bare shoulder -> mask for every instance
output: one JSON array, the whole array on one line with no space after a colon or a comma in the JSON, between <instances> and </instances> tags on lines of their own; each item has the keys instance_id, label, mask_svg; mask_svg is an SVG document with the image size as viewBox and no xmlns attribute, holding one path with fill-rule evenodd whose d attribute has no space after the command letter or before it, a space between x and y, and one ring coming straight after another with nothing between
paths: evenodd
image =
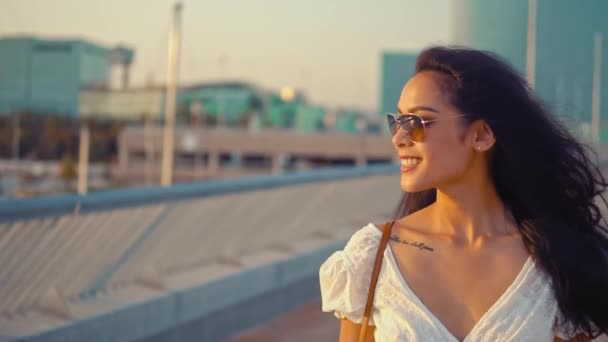
<instances>
[{"instance_id":1,"label":"bare shoulder","mask_svg":"<svg viewBox=\"0 0 608 342\"><path fill-rule=\"evenodd\" d=\"M407 231L411 232L423 231L427 228L429 223L432 216L432 210L430 207L426 207L415 212L396 220L393 229L394 232Z\"/></svg>"},{"instance_id":2,"label":"bare shoulder","mask_svg":"<svg viewBox=\"0 0 608 342\"><path fill-rule=\"evenodd\" d=\"M383 232L385 227L393 225L392 226L391 231L393 231L398 227L406 226L407 225L406 221L406 217L405 217L398 220L382 222L383 223L372 223L375 229L381 233Z\"/></svg>"},{"instance_id":3,"label":"bare shoulder","mask_svg":"<svg viewBox=\"0 0 608 342\"><path fill-rule=\"evenodd\" d=\"M380 232L382 232L384 227L388 224L392 223L390 222L392 221L386 221L388 222L378 223L372 223L373 227L379 231Z\"/></svg>"}]
</instances>

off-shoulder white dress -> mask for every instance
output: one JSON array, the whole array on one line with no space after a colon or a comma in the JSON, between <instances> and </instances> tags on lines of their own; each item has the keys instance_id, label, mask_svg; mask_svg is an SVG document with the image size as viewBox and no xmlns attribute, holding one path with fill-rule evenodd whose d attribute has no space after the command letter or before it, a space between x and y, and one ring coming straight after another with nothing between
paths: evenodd
<instances>
[{"instance_id":1,"label":"off-shoulder white dress","mask_svg":"<svg viewBox=\"0 0 608 342\"><path fill-rule=\"evenodd\" d=\"M529 258L513 282L497 301L482 317L463 341L469 342L488 341L532 341L543 342L553 341L556 335L566 340L575 334L560 317L556 301L553 295L549 280L535 265L533 259ZM424 305L409 287L406 281L402 276L389 246L387 246L377 285L370 323L376 327L374 337L377 342L392 341L422 341L426 342L441 341L455 342L459 341ZM361 323L367 297L374 261L382 232L371 223L354 233L343 250L335 252L322 265L319 272L323 312L333 312L339 319L344 317L356 323ZM603 336L593 341L608 341L608 336Z\"/></svg>"}]
</instances>

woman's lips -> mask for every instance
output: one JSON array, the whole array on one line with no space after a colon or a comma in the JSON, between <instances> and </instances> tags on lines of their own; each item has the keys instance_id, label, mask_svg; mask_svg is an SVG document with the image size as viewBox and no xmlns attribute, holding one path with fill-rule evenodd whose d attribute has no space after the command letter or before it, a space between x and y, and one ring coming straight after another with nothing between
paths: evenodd
<instances>
[{"instance_id":1,"label":"woman's lips","mask_svg":"<svg viewBox=\"0 0 608 342\"><path fill-rule=\"evenodd\" d=\"M401 172L406 172L410 171L414 169L419 165L417 164L413 164L415 165L409 166L401 165Z\"/></svg>"},{"instance_id":2,"label":"woman's lips","mask_svg":"<svg viewBox=\"0 0 608 342\"><path fill-rule=\"evenodd\" d=\"M422 160L421 158L413 156L403 155L400 157L401 161L401 172L406 172L410 171L414 169L419 165Z\"/></svg>"}]
</instances>

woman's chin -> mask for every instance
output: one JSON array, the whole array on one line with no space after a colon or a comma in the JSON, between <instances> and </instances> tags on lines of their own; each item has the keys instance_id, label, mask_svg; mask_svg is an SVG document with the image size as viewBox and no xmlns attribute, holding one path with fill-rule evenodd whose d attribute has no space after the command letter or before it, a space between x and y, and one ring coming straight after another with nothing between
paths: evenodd
<instances>
[{"instance_id":1,"label":"woman's chin","mask_svg":"<svg viewBox=\"0 0 608 342\"><path fill-rule=\"evenodd\" d=\"M412 181L411 179L403 179L403 176L401 182L401 187L404 192L412 193L422 191L426 188L420 185L419 182Z\"/></svg>"}]
</instances>

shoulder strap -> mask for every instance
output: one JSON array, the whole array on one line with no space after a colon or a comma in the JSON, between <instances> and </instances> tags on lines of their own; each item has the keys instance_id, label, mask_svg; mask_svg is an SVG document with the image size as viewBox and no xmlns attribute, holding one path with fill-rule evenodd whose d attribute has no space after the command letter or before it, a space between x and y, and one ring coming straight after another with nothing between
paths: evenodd
<instances>
[{"instance_id":1,"label":"shoulder strap","mask_svg":"<svg viewBox=\"0 0 608 342\"><path fill-rule=\"evenodd\" d=\"M391 222L384 225L383 229L382 236L378 250L376 255L368 296L360 331L359 342L365 341L366 337L369 320L371 313L371 309L373 302L375 291L376 286L381 267L383 260L384 251L388 242L388 241L392 227L395 221L391 221Z\"/></svg>"}]
</instances>

